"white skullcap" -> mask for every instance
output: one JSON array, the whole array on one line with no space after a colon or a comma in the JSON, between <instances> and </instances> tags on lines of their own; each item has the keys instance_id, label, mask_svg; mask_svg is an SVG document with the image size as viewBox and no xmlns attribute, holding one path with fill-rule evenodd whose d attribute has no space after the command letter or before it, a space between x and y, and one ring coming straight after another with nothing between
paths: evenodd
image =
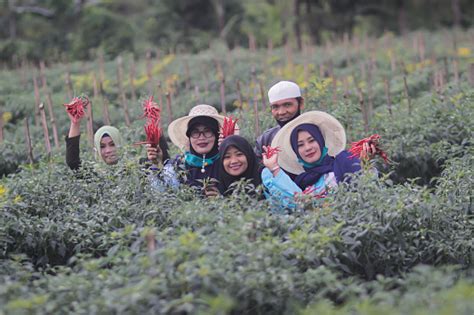
<instances>
[{"instance_id":1,"label":"white skullcap","mask_svg":"<svg viewBox=\"0 0 474 315\"><path fill-rule=\"evenodd\" d=\"M280 81L274 85L269 89L268 94L269 101L271 104L277 101L284 99L292 98L301 97L301 92L299 87L296 83L289 81Z\"/></svg>"}]
</instances>

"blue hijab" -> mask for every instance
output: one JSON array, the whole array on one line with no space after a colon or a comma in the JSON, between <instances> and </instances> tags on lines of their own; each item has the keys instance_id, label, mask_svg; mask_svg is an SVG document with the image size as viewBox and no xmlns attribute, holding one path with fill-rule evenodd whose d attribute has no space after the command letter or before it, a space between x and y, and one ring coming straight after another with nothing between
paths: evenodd
<instances>
[{"instance_id":1,"label":"blue hijab","mask_svg":"<svg viewBox=\"0 0 474 315\"><path fill-rule=\"evenodd\" d=\"M328 149L325 145L325 140L318 126L306 123L297 126L292 132L290 136L290 140L291 146L298 158L298 162L302 164L305 171L297 176L295 179L295 183L303 190L307 187L315 184L323 175L331 172L335 172L336 181L339 182L344 180L344 175L348 173L353 173L360 170L360 161L357 159L349 159L350 153L346 151L339 153L336 157L332 157L327 154ZM301 131L306 131L318 142L321 152L321 156L319 160L313 163L308 163L303 160L298 152L298 133Z\"/></svg>"}]
</instances>

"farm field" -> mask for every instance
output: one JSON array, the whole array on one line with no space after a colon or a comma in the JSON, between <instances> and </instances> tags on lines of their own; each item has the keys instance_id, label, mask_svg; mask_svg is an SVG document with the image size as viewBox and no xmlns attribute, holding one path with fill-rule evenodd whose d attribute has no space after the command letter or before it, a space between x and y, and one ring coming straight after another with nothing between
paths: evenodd
<instances>
[{"instance_id":1,"label":"farm field","mask_svg":"<svg viewBox=\"0 0 474 315\"><path fill-rule=\"evenodd\" d=\"M229 49L216 43L198 54L171 53L152 48L147 56L122 55L112 61L98 51L95 59L84 62L36 65L19 61L16 68L0 70L0 314L107 314L111 313L288 314L474 314L474 148L474 29L413 32L401 37L388 33L379 38L347 38L321 46L304 45L301 52L289 46L279 48ZM189 190L153 192L138 162L147 155L143 147L132 145L144 139L141 103L151 95L162 107L162 122L164 131L171 120L185 115L193 105L205 103L239 119L241 134L252 142L263 131L274 125L265 94L269 87L279 80L295 80L304 90L305 110L326 110L343 123L349 143L374 134L382 135L382 145L392 162L374 161L380 174L363 173L323 200L302 199L295 214L273 215L266 200L256 200L243 193L208 199L198 198ZM62 105L78 95L86 95L91 99L94 128L108 121L122 130L125 139L124 156L117 165L106 168L96 161L84 122L82 126L81 159L95 170L78 179L65 163L65 141L70 122ZM48 132L46 143L38 104L43 103ZM169 143L173 157L180 152ZM32 144L28 147L26 124Z\"/></svg>"}]
</instances>

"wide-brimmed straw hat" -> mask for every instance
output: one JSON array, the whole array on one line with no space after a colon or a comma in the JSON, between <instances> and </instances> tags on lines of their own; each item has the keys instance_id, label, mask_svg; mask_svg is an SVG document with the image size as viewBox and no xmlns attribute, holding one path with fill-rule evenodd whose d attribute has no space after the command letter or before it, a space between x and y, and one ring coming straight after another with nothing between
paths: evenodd
<instances>
[{"instance_id":1,"label":"wide-brimmed straw hat","mask_svg":"<svg viewBox=\"0 0 474 315\"><path fill-rule=\"evenodd\" d=\"M182 150L189 150L189 140L186 134L188 128L188 124L191 119L200 116L204 116L211 117L217 120L220 128L222 127L224 120L225 116L219 114L217 110L213 106L205 104L200 104L193 107L190 111L188 115L177 119L170 123L168 127L168 134L171 140L176 146ZM236 125L235 134L239 135L239 130L238 125Z\"/></svg>"},{"instance_id":2,"label":"wide-brimmed straw hat","mask_svg":"<svg viewBox=\"0 0 474 315\"><path fill-rule=\"evenodd\" d=\"M318 126L324 138L325 145L328 149L328 155L335 156L345 149L346 143L346 136L344 128L338 120L329 114L321 111L311 111L302 114L281 128L275 136L271 145L273 147L279 147L281 150L278 157L278 163L284 170L297 175L301 174L304 170L303 166L298 162L298 158L291 145L290 138L292 131L298 126L302 124L313 124Z\"/></svg>"}]
</instances>

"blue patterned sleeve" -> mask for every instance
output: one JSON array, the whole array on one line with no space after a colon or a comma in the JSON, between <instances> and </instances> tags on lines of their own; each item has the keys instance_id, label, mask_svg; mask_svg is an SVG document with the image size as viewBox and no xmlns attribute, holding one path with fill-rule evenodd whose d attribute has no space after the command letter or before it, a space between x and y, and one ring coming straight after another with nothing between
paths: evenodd
<instances>
[{"instance_id":1,"label":"blue patterned sleeve","mask_svg":"<svg viewBox=\"0 0 474 315\"><path fill-rule=\"evenodd\" d=\"M296 205L294 202L294 194L303 192L291 179L283 170L280 170L275 178L268 168L264 168L261 175L263 183L266 189L265 193L265 197L269 200L272 205L272 209L276 212L282 212L286 209L295 209Z\"/></svg>"}]
</instances>

